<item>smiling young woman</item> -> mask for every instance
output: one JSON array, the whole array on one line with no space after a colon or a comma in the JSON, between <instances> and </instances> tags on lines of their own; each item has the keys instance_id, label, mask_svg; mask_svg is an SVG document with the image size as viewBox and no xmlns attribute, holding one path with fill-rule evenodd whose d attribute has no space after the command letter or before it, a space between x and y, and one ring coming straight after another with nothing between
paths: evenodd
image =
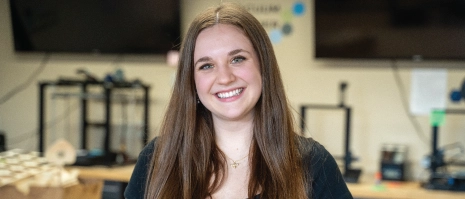
<instances>
[{"instance_id":1,"label":"smiling young woman","mask_svg":"<svg viewBox=\"0 0 465 199\"><path fill-rule=\"evenodd\" d=\"M258 198L277 199L290 198L294 199L315 198L352 198L333 157L319 144L311 138L304 138L294 132L294 121L288 104L273 47L266 32L257 20L241 6L230 3L224 3L217 7L208 9L197 16L190 26L181 47L181 57L172 96L160 132L160 136L153 139L141 153L125 192L126 199L141 198L170 199L175 198Z\"/></svg>"},{"instance_id":2,"label":"smiling young woman","mask_svg":"<svg viewBox=\"0 0 465 199\"><path fill-rule=\"evenodd\" d=\"M240 28L235 26L226 24L220 24L204 29L197 37L194 54L194 77L197 94L201 103L212 113L213 121L222 120L252 122L253 118L253 110L261 94L262 81L258 57L250 41Z\"/></svg>"}]
</instances>

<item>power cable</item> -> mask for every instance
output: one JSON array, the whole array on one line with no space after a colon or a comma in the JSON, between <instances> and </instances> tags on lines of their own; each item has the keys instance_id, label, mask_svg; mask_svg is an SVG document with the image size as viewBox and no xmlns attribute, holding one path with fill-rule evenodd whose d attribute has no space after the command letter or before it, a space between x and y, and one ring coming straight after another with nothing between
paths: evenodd
<instances>
[{"instance_id":1,"label":"power cable","mask_svg":"<svg viewBox=\"0 0 465 199\"><path fill-rule=\"evenodd\" d=\"M60 115L49 121L45 124L45 129L48 129L53 127L67 118L75 111L80 107L80 103L75 103L73 106L69 105L65 111ZM36 137L39 134L35 133L39 130L37 129L33 129L35 130L28 131L27 133L23 133L10 138L9 141L9 145L13 146Z\"/></svg>"},{"instance_id":2,"label":"power cable","mask_svg":"<svg viewBox=\"0 0 465 199\"><path fill-rule=\"evenodd\" d=\"M424 132L419 123L414 116L408 109L408 105L405 88L400 77L399 71L395 60L394 59L391 63L392 68L395 79L396 84L399 90L400 96L404 111L408 117L410 122L413 126L418 137L422 140L425 145L429 145L429 139L426 137Z\"/></svg>"},{"instance_id":3,"label":"power cable","mask_svg":"<svg viewBox=\"0 0 465 199\"><path fill-rule=\"evenodd\" d=\"M46 66L50 57L50 53L46 53L43 58L38 68L31 74L27 80L14 88L1 97L0 98L0 105L4 104L6 102L20 92L25 89L39 76Z\"/></svg>"}]
</instances>

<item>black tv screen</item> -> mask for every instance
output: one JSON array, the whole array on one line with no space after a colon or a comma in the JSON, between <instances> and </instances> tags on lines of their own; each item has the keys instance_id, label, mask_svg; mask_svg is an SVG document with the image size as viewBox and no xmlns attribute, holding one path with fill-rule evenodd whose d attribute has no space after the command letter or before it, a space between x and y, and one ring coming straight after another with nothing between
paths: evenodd
<instances>
[{"instance_id":1,"label":"black tv screen","mask_svg":"<svg viewBox=\"0 0 465 199\"><path fill-rule=\"evenodd\" d=\"M465 1L461 0L315 0L315 38L315 58L367 59L410 59L433 60L454 59L465 60Z\"/></svg>"},{"instance_id":2,"label":"black tv screen","mask_svg":"<svg viewBox=\"0 0 465 199\"><path fill-rule=\"evenodd\" d=\"M176 50L180 41L180 0L39 0L10 0L11 16L13 31L15 52L48 52L81 53L154 54L163 54L170 50Z\"/></svg>"}]
</instances>

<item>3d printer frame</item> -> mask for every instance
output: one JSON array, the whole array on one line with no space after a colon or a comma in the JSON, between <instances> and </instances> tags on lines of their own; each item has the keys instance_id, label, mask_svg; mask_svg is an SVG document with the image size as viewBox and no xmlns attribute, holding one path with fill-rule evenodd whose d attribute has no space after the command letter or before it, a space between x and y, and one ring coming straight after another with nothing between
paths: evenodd
<instances>
[{"instance_id":1,"label":"3d printer frame","mask_svg":"<svg viewBox=\"0 0 465 199\"><path fill-rule=\"evenodd\" d=\"M344 166L343 177L346 182L354 183L358 182L359 177L361 173L361 169L355 169L351 167L351 162L358 159L353 157L350 149L350 142L351 120L352 108L341 103L341 105L331 105L313 104L309 104L301 105L300 110L301 120L300 125L302 135L305 131L306 113L307 109L331 110L335 110L342 109L345 113L345 129L344 156L343 158L344 162Z\"/></svg>"},{"instance_id":2,"label":"3d printer frame","mask_svg":"<svg viewBox=\"0 0 465 199\"><path fill-rule=\"evenodd\" d=\"M88 127L102 127L104 131L103 155L100 157L90 158L86 157L82 158L77 158L76 164L80 166L86 166L100 164L114 164L116 153L112 152L110 148L110 142L112 133L111 126L111 120L112 116L111 112L112 98L112 91L116 89L142 89L144 94L143 97L143 106L144 110L143 117L142 138L141 142L143 146L148 142L149 122L149 94L150 86L137 82L115 82L93 81L69 80L60 80L56 81L45 81L39 83L39 124L38 133L39 137L38 142L38 152L45 153L46 119L46 92L47 88L52 86L67 87L75 87L80 88L82 93L88 93L88 88L93 86L103 88L105 111L105 121L102 123L89 121L88 116L88 99L84 98L80 98L81 104L81 140L80 149L87 150L88 132Z\"/></svg>"}]
</instances>

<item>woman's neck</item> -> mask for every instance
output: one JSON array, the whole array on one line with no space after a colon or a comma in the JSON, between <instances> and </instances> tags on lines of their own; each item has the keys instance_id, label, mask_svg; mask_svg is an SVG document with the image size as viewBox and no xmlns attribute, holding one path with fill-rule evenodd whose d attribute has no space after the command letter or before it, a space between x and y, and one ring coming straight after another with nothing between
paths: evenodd
<instances>
[{"instance_id":1,"label":"woman's neck","mask_svg":"<svg viewBox=\"0 0 465 199\"><path fill-rule=\"evenodd\" d=\"M222 152L231 159L236 160L241 158L249 154L249 150L250 148L253 135L253 121L245 121L247 122L239 121L230 122L232 121L225 122L223 121L214 121L215 131L215 140L217 145Z\"/></svg>"}]
</instances>

